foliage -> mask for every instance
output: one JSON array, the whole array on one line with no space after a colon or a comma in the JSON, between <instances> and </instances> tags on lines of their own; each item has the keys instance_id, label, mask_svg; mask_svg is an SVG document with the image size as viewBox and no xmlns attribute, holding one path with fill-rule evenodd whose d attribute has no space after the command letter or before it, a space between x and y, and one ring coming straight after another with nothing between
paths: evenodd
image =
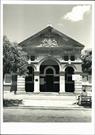
<instances>
[{"instance_id":1,"label":"foliage","mask_svg":"<svg viewBox=\"0 0 95 135\"><path fill-rule=\"evenodd\" d=\"M90 49L86 50L85 50L81 56L82 61L83 61L82 65L82 69L84 73L86 73L91 74L92 72L92 50Z\"/></svg>"},{"instance_id":2,"label":"foliage","mask_svg":"<svg viewBox=\"0 0 95 135\"><path fill-rule=\"evenodd\" d=\"M8 40L6 36L4 36L3 39L3 77L6 73L17 72L20 74L24 74L22 73L26 72L27 59L27 55L23 50L22 52L22 48L17 45L19 44L15 43L12 43Z\"/></svg>"},{"instance_id":3,"label":"foliage","mask_svg":"<svg viewBox=\"0 0 95 135\"><path fill-rule=\"evenodd\" d=\"M6 99L3 99L3 106L6 107L19 106L21 103L22 105L22 100L14 99L15 100L9 99L10 100Z\"/></svg>"}]
</instances>

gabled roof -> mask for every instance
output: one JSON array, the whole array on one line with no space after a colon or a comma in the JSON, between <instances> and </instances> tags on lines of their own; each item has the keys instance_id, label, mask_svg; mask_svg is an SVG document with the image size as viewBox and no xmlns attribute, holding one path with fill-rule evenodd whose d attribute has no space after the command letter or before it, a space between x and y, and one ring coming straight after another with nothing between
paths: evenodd
<instances>
[{"instance_id":1,"label":"gabled roof","mask_svg":"<svg viewBox=\"0 0 95 135\"><path fill-rule=\"evenodd\" d=\"M52 34L59 36L62 41L63 39L63 41L66 47L67 44L67 46L70 45L68 46L72 45L74 47L78 47L82 48L85 46L83 45L77 41L66 35L61 32L50 26L49 26L39 32L35 34L21 42L18 44L21 45L23 47L24 46L25 47L30 44L32 45L31 48L32 46L36 47L36 45L32 44L32 40L33 42L35 40L37 43L37 38L45 34L46 33L48 33L51 37L51 33Z\"/></svg>"}]
</instances>

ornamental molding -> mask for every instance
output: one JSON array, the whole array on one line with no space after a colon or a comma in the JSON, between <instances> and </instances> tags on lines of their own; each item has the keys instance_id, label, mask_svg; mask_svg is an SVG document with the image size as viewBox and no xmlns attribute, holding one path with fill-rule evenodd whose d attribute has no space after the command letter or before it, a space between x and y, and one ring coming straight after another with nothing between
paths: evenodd
<instances>
[{"instance_id":1,"label":"ornamental molding","mask_svg":"<svg viewBox=\"0 0 95 135\"><path fill-rule=\"evenodd\" d=\"M40 45L37 47L58 47L58 45L57 41L53 38L52 39L50 38L46 38L42 40Z\"/></svg>"}]
</instances>

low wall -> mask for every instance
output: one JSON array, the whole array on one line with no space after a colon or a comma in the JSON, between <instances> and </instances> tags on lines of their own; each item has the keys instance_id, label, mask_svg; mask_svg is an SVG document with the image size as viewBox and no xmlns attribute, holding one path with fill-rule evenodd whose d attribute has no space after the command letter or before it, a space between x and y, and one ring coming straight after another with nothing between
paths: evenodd
<instances>
[{"instance_id":1,"label":"low wall","mask_svg":"<svg viewBox=\"0 0 95 135\"><path fill-rule=\"evenodd\" d=\"M86 90L88 92L92 92L92 85L90 84L88 85L82 85L82 88Z\"/></svg>"},{"instance_id":2,"label":"low wall","mask_svg":"<svg viewBox=\"0 0 95 135\"><path fill-rule=\"evenodd\" d=\"M11 87L11 85L3 85L3 90L6 91L10 91Z\"/></svg>"}]
</instances>

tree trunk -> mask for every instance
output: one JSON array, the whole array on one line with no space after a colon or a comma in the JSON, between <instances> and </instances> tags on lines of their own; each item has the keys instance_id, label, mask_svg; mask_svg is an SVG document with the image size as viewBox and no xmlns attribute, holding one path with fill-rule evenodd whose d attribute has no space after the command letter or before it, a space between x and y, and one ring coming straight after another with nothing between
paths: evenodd
<instances>
[{"instance_id":1,"label":"tree trunk","mask_svg":"<svg viewBox=\"0 0 95 135\"><path fill-rule=\"evenodd\" d=\"M17 75L18 74L14 73L12 75L12 83L11 87L10 92L14 91L14 94L16 94L17 88Z\"/></svg>"}]
</instances>

